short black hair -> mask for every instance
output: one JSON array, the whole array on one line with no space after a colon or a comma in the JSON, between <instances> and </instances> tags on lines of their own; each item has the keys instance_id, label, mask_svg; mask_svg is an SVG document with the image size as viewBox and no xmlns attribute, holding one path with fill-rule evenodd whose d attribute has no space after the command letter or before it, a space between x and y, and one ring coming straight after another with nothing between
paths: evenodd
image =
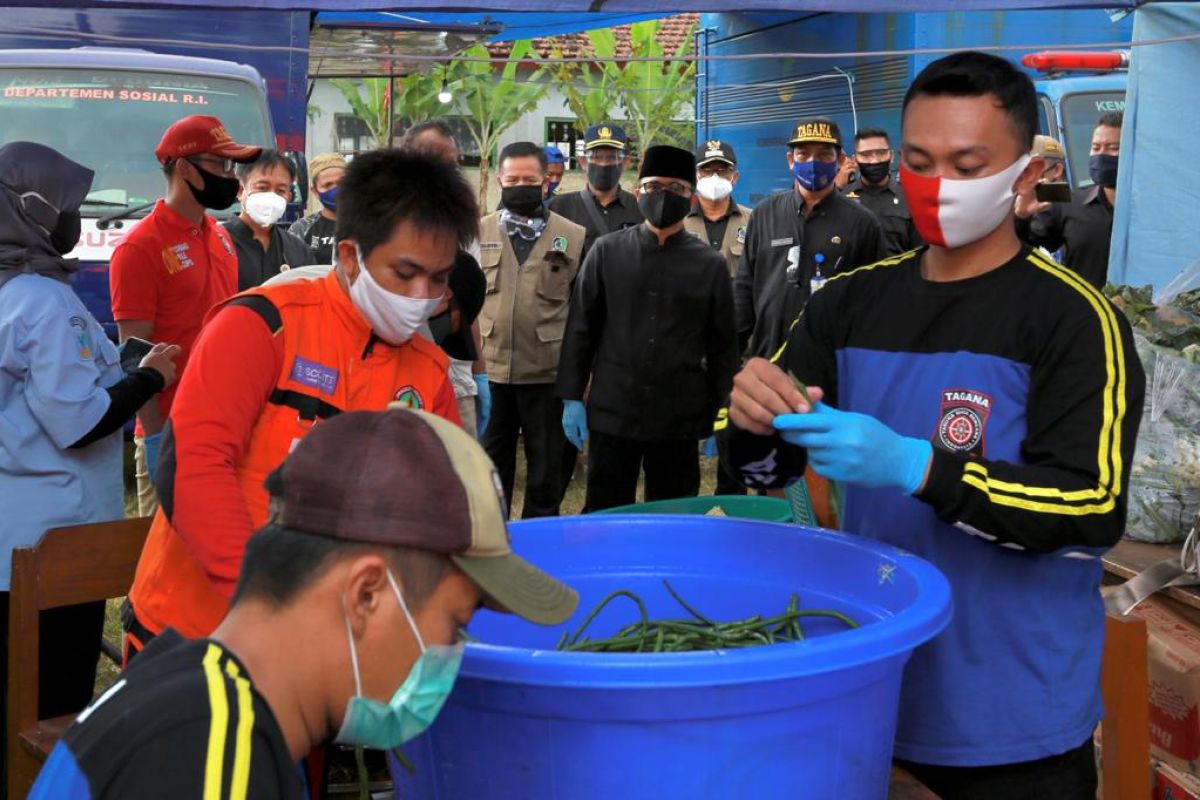
<instances>
[{"instance_id":1,"label":"short black hair","mask_svg":"<svg viewBox=\"0 0 1200 800\"><path fill-rule=\"evenodd\" d=\"M290 181L295 182L297 174L296 167L292 160L278 150L270 149L264 149L255 161L246 163L238 163L235 167L235 175L244 186L252 173L259 170L269 170L277 166L284 166L288 173Z\"/></svg>"},{"instance_id":2,"label":"short black hair","mask_svg":"<svg viewBox=\"0 0 1200 800\"><path fill-rule=\"evenodd\" d=\"M856 151L859 142L869 138L884 138L891 146L890 137L885 129L874 127L869 127L858 130L855 134L854 139Z\"/></svg>"},{"instance_id":3,"label":"short black hair","mask_svg":"<svg viewBox=\"0 0 1200 800\"><path fill-rule=\"evenodd\" d=\"M1038 111L1036 91L1032 80L1008 60L978 51L966 51L946 56L931 63L920 72L907 91L903 102L902 113L906 112L911 101L918 96L978 97L990 94L996 98L999 106L1007 113L1017 136L1023 153L1032 149L1038 125Z\"/></svg>"},{"instance_id":4,"label":"short black hair","mask_svg":"<svg viewBox=\"0 0 1200 800\"><path fill-rule=\"evenodd\" d=\"M1111 127L1119 129L1123 126L1123 111L1113 111L1104 113L1098 120L1095 127Z\"/></svg>"},{"instance_id":5,"label":"short black hair","mask_svg":"<svg viewBox=\"0 0 1200 800\"><path fill-rule=\"evenodd\" d=\"M405 133L402 139L402 147L411 147L415 140L425 133L431 131L437 132L441 136L454 142L456 146L458 145L456 136L450 124L444 118L433 118L413 124Z\"/></svg>"},{"instance_id":6,"label":"short black hair","mask_svg":"<svg viewBox=\"0 0 1200 800\"><path fill-rule=\"evenodd\" d=\"M381 149L358 155L351 161L339 186L336 241L351 239L357 242L364 256L392 236L400 223L407 221L420 229L452 232L460 248L465 248L478 238L479 214L474 192L457 167L421 153L400 149Z\"/></svg>"},{"instance_id":7,"label":"short black hair","mask_svg":"<svg viewBox=\"0 0 1200 800\"><path fill-rule=\"evenodd\" d=\"M341 559L376 553L386 558L412 612L416 613L454 566L449 558L441 554L405 547L390 548L307 534L269 524L248 539L240 576L232 601L233 606L244 600L253 599L265 602L273 608L284 608L299 594L321 577Z\"/></svg>"},{"instance_id":8,"label":"short black hair","mask_svg":"<svg viewBox=\"0 0 1200 800\"><path fill-rule=\"evenodd\" d=\"M501 149L497 162L498 169L502 169L505 161L512 158L536 157L539 162L543 175L548 169L548 160L544 148L532 142L522 141L510 143Z\"/></svg>"}]
</instances>

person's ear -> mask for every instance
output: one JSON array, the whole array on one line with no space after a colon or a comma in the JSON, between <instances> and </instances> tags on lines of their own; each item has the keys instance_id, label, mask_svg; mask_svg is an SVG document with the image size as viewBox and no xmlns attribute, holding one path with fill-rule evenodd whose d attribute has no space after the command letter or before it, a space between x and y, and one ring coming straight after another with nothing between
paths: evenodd
<instances>
[{"instance_id":1,"label":"person's ear","mask_svg":"<svg viewBox=\"0 0 1200 800\"><path fill-rule=\"evenodd\" d=\"M357 276L360 266L357 260L357 256L355 242L351 240L342 240L337 243L337 250L338 262L341 266L344 274L351 284Z\"/></svg>"},{"instance_id":2,"label":"person's ear","mask_svg":"<svg viewBox=\"0 0 1200 800\"><path fill-rule=\"evenodd\" d=\"M583 155L577 156L577 162L580 170L586 172L588 166L586 157Z\"/></svg>"},{"instance_id":3,"label":"person's ear","mask_svg":"<svg viewBox=\"0 0 1200 800\"><path fill-rule=\"evenodd\" d=\"M793 168L795 159L794 157L794 153L792 150L788 150L786 154L786 160L790 171Z\"/></svg>"},{"instance_id":4,"label":"person's ear","mask_svg":"<svg viewBox=\"0 0 1200 800\"><path fill-rule=\"evenodd\" d=\"M632 162L632 154L627 155L622 163L622 167L623 171L628 170Z\"/></svg>"},{"instance_id":5,"label":"person's ear","mask_svg":"<svg viewBox=\"0 0 1200 800\"><path fill-rule=\"evenodd\" d=\"M238 187L237 194L237 198L239 202L243 202L246 193L245 186L239 182Z\"/></svg>"},{"instance_id":6,"label":"person's ear","mask_svg":"<svg viewBox=\"0 0 1200 800\"><path fill-rule=\"evenodd\" d=\"M373 553L352 560L347 568L344 583L345 609L356 637L361 637L366 629L369 621L380 612L392 591L388 579L388 566L384 558L380 555Z\"/></svg>"},{"instance_id":7,"label":"person's ear","mask_svg":"<svg viewBox=\"0 0 1200 800\"><path fill-rule=\"evenodd\" d=\"M736 185L740 177L740 172L735 169L733 172L731 179L731 184Z\"/></svg>"},{"instance_id":8,"label":"person's ear","mask_svg":"<svg viewBox=\"0 0 1200 800\"><path fill-rule=\"evenodd\" d=\"M1032 193L1041 179L1046 167L1045 159L1040 156L1034 156L1029 162L1018 177L1013 187L1014 194L1020 195Z\"/></svg>"}]
</instances>

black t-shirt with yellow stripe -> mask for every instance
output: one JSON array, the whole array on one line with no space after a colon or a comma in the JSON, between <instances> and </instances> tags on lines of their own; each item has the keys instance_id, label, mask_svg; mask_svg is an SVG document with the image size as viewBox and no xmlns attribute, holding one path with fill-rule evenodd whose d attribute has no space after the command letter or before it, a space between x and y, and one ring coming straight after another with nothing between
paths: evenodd
<instances>
[{"instance_id":1,"label":"black t-shirt with yellow stripe","mask_svg":"<svg viewBox=\"0 0 1200 800\"><path fill-rule=\"evenodd\" d=\"M833 277L810 300L775 359L806 384L823 388L828 405L873 416L904 436L929 440L934 453L926 485L915 498L897 489L846 488L843 529L904 548L933 562L949 579L954 591L954 617L947 630L915 654L905 673L896 755L926 765L975 766L1029 761L1063 753L1086 740L1100 717L1099 671L1104 629L1099 555L1123 533L1131 462L1142 410L1145 380L1126 318L1079 275L1026 247L1014 259L976 278L936 283L921 277L922 249ZM717 423L726 464L752 487L779 487L803 473L806 453L774 436L762 438L734 428L723 414ZM888 586L890 573L857 577Z\"/></svg>"},{"instance_id":2,"label":"black t-shirt with yellow stripe","mask_svg":"<svg viewBox=\"0 0 1200 800\"><path fill-rule=\"evenodd\" d=\"M148 645L114 686L82 713L52 754L30 798L113 799L168 798L172 800L286 800L305 797L298 767L293 763L273 713L254 687L244 666L218 643L210 640L186 640L173 630L167 630Z\"/></svg>"}]
</instances>

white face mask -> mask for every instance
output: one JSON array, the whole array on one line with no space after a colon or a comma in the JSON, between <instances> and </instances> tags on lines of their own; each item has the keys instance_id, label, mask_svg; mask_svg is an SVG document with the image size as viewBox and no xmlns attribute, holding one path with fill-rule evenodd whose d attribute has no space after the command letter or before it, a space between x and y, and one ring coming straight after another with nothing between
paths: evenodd
<instances>
[{"instance_id":1,"label":"white face mask","mask_svg":"<svg viewBox=\"0 0 1200 800\"><path fill-rule=\"evenodd\" d=\"M357 276L350 286L349 293L353 304L370 324L375 334L389 344L397 346L408 342L414 334L434 313L442 302L443 295L430 299L414 298L389 292L381 287L370 274L361 250L356 244L355 250L359 267Z\"/></svg>"},{"instance_id":2,"label":"white face mask","mask_svg":"<svg viewBox=\"0 0 1200 800\"><path fill-rule=\"evenodd\" d=\"M281 196L273 192L254 192L245 195L242 205L248 216L261 227L268 228L274 225L282 216L286 209L287 201Z\"/></svg>"},{"instance_id":3,"label":"white face mask","mask_svg":"<svg viewBox=\"0 0 1200 800\"><path fill-rule=\"evenodd\" d=\"M732 182L717 175L711 175L701 178L697 183L697 192L701 197L713 201L719 201L727 197L732 193L733 187Z\"/></svg>"},{"instance_id":4,"label":"white face mask","mask_svg":"<svg viewBox=\"0 0 1200 800\"><path fill-rule=\"evenodd\" d=\"M916 175L901 162L900 180L908 201L914 224L922 238L930 244L946 248L956 248L980 240L996 230L1012 210L1015 183L1032 157L1026 154L1004 170L991 176L962 180Z\"/></svg>"}]
</instances>

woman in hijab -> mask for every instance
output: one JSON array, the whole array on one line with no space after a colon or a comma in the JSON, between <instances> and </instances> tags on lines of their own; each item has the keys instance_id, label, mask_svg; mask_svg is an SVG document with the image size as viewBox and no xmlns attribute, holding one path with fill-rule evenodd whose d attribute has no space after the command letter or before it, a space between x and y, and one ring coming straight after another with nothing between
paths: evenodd
<instances>
[{"instance_id":1,"label":"woman in hijab","mask_svg":"<svg viewBox=\"0 0 1200 800\"><path fill-rule=\"evenodd\" d=\"M0 148L0 522L0 686L6 686L11 549L36 543L48 528L123 518L122 428L136 410L175 379L176 346L157 344L129 374L122 371L118 351L72 289L69 278L79 264L64 257L78 242L81 224L79 208L91 186L93 172L43 145L18 141ZM42 719L80 711L91 699L105 607L101 602L48 611L41 614L39 708Z\"/></svg>"}]
</instances>

